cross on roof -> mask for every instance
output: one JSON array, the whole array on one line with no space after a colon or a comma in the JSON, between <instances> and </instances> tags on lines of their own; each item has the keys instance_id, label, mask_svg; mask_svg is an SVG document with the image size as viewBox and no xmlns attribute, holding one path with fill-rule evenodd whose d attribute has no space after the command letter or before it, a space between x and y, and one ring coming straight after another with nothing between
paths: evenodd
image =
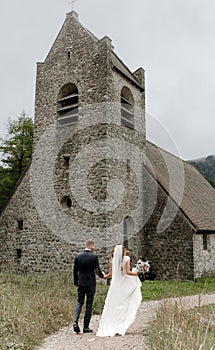
<instances>
[{"instance_id":1,"label":"cross on roof","mask_svg":"<svg viewBox=\"0 0 215 350\"><path fill-rule=\"evenodd\" d=\"M76 1L79 1L77 0L73 0L68 3L72 6L72 11L74 11L74 5Z\"/></svg>"}]
</instances>

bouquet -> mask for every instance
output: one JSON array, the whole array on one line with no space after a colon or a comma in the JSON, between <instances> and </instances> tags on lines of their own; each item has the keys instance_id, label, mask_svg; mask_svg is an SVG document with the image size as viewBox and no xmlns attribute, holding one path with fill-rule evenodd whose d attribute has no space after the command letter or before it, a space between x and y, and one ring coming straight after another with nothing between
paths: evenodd
<instances>
[{"instance_id":1,"label":"bouquet","mask_svg":"<svg viewBox=\"0 0 215 350\"><path fill-rule=\"evenodd\" d=\"M149 272L150 266L148 259L147 261L143 261L140 259L139 259L136 264L134 268L131 270L134 272L140 272L138 273L143 275L147 272Z\"/></svg>"}]
</instances>

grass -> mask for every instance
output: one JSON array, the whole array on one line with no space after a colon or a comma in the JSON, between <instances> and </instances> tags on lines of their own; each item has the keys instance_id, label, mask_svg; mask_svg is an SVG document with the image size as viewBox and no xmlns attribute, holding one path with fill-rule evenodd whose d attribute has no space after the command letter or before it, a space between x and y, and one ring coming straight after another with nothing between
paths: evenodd
<instances>
[{"instance_id":1,"label":"grass","mask_svg":"<svg viewBox=\"0 0 215 350\"><path fill-rule=\"evenodd\" d=\"M149 335L147 338L148 348L151 350L215 350L215 305L200 307L190 310L186 310L180 302L172 304L172 303L165 301L158 311L156 320L151 323L149 330Z\"/></svg>"},{"instance_id":2,"label":"grass","mask_svg":"<svg viewBox=\"0 0 215 350\"><path fill-rule=\"evenodd\" d=\"M71 275L60 275L24 276L12 274L6 274L2 273L0 276L0 350L32 350L43 341L46 336L57 331L61 328L68 325L72 322L77 298L77 289L73 285L73 280ZM174 296L197 294L208 292L215 292L215 278L199 279L196 283L192 282L156 281L147 281L143 282L142 287L143 301L158 299ZM94 314L100 314L103 308L108 289L107 285L98 284L93 309Z\"/></svg>"},{"instance_id":3,"label":"grass","mask_svg":"<svg viewBox=\"0 0 215 350\"><path fill-rule=\"evenodd\" d=\"M16 350L23 349L30 350L35 348L47 335L56 331L63 326L68 325L71 321L71 315L74 311L73 307L76 297L76 291L72 286L71 279L64 276L42 276L36 277L30 276L8 275L0 275L0 283L1 287L0 294L0 350Z\"/></svg>"},{"instance_id":4,"label":"grass","mask_svg":"<svg viewBox=\"0 0 215 350\"><path fill-rule=\"evenodd\" d=\"M181 282L177 281L146 281L142 283L142 295L144 301L155 300L172 297L178 297L190 295L197 295L206 293L215 292L215 278L211 277L212 278L200 278L196 281L198 282L186 281Z\"/></svg>"}]
</instances>

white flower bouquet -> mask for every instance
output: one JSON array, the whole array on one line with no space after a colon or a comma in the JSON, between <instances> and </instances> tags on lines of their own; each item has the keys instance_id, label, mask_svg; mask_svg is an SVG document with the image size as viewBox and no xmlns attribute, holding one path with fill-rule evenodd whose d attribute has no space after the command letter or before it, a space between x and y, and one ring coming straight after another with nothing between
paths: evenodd
<instances>
[{"instance_id":1,"label":"white flower bouquet","mask_svg":"<svg viewBox=\"0 0 215 350\"><path fill-rule=\"evenodd\" d=\"M140 259L139 259L136 264L134 268L131 270L134 272L139 272L139 274L146 274L144 273L149 272L150 268L150 265L148 259L147 261L143 261Z\"/></svg>"}]
</instances>

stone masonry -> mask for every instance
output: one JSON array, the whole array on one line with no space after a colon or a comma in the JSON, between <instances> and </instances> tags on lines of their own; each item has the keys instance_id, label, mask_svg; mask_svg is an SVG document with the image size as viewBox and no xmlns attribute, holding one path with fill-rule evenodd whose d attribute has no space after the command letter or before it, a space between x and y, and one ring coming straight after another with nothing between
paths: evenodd
<instances>
[{"instance_id":1,"label":"stone masonry","mask_svg":"<svg viewBox=\"0 0 215 350\"><path fill-rule=\"evenodd\" d=\"M1 265L22 272L40 272L71 269L74 256L82 247L87 237L94 238L97 243L97 248L103 264L107 264L108 251L112 245L123 240L123 219L132 212L138 222L142 221L143 189L140 180L137 187L136 175L142 179L142 165L131 149L135 147L144 155L145 134L144 107L144 88L143 69L136 73L141 81L135 78L119 60L118 65L122 65L126 72L131 75L132 81L114 66L112 60L113 56L111 40L107 37L99 40L81 25L74 11L67 15L66 20L44 63L37 63L35 108L34 153L30 167L2 215L1 242ZM58 122L57 103L60 89L68 84L76 85L78 92L78 122L59 127ZM133 130L121 126L121 91L125 85L133 94L135 126ZM85 153L90 166L85 179L83 174L83 184L79 184L77 178L85 171L85 162L81 170L81 162L76 166L76 158ZM115 210L115 196L126 194ZM86 198L83 194L87 191L91 200L85 206ZM118 190L117 181L121 182L122 194ZM127 151L133 157L130 163L127 159ZM21 220L23 228L18 228ZM107 189L110 182L114 185ZM135 166L135 172L131 169Z\"/></svg>"}]
</instances>

